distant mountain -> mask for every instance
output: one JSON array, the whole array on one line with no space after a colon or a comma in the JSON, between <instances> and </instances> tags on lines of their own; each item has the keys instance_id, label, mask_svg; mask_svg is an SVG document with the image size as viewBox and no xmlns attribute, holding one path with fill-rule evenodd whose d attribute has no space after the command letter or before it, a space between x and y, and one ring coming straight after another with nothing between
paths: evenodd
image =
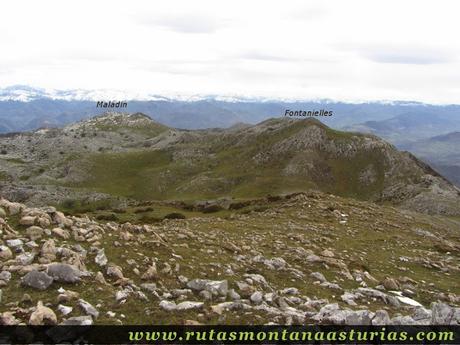
<instances>
[{"instance_id":1,"label":"distant mountain","mask_svg":"<svg viewBox=\"0 0 460 345\"><path fill-rule=\"evenodd\" d=\"M1 192L10 198L33 201L37 203L58 203L68 198L104 196L142 200L189 200L212 199L224 197L247 198L304 191L314 189L337 195L379 202L386 202L423 212L460 215L458 207L460 200L459 190L426 165L407 153L399 152L390 144L374 136L333 130L315 119L297 120L287 118L266 120L254 126L238 126L227 129L181 130L164 126L142 114L127 115L114 113L73 124L62 129L41 130L34 132L0 137L1 156L0 173L4 181Z\"/></svg>"},{"instance_id":2,"label":"distant mountain","mask_svg":"<svg viewBox=\"0 0 460 345\"><path fill-rule=\"evenodd\" d=\"M434 108L430 106L428 109L418 109L403 113L389 119L378 121L369 121L359 124L344 127L345 130L356 131L375 134L387 140L400 147L414 141L448 133L454 131L460 131L460 112L458 106L451 106Z\"/></svg>"},{"instance_id":3,"label":"distant mountain","mask_svg":"<svg viewBox=\"0 0 460 345\"><path fill-rule=\"evenodd\" d=\"M217 127L226 128L238 123L254 124L272 117L283 117L286 110L317 110L324 109L333 112L333 116L319 119L329 126L338 129L344 128L375 133L395 142L399 141L400 137L392 138L393 128L400 128L413 140L445 133L444 127L455 126L448 131L455 130L460 122L460 105L439 106L410 102L380 102L352 104L328 100L308 101L295 101L213 96L175 97L167 97L155 95L139 95L107 90L53 90L49 91L25 86L15 86L0 89L0 133L15 131L33 130L43 126L52 127L61 127L91 116L104 113L107 109L96 107L96 101L127 100L128 106L123 110L130 113L141 112L146 114L156 121L175 128L190 129L200 129ZM433 130L421 132L416 129L408 134L406 128L416 128L412 125L432 119ZM406 124L394 123L379 123L394 118L403 120ZM446 117L445 125L441 123ZM439 115L442 119L437 123ZM353 126L358 123L363 125Z\"/></svg>"},{"instance_id":4,"label":"distant mountain","mask_svg":"<svg viewBox=\"0 0 460 345\"><path fill-rule=\"evenodd\" d=\"M445 177L458 186L460 186L460 154L459 150L460 146L460 132L453 132L448 134L421 140L401 146L401 148L409 151L413 153L418 157L428 162Z\"/></svg>"}]
</instances>

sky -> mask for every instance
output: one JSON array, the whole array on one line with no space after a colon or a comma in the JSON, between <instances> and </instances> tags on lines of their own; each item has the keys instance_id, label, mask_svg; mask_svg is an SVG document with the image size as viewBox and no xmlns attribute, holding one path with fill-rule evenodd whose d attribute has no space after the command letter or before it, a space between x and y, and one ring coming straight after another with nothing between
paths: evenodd
<instances>
[{"instance_id":1,"label":"sky","mask_svg":"<svg viewBox=\"0 0 460 345\"><path fill-rule=\"evenodd\" d=\"M406 0L402 1L388 0L300 0L243 0L154 0L105 1L67 0L5 0L0 2L0 88L16 84L55 89L117 89L127 93L170 95L210 95L302 99L328 99L350 101L395 100L411 100L429 103L460 103L460 2L456 0Z\"/></svg>"}]
</instances>

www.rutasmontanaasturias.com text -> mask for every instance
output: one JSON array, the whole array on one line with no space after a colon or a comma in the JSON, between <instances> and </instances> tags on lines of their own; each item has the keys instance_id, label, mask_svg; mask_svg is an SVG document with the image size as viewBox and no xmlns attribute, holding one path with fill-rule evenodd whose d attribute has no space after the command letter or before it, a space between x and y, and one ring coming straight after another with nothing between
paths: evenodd
<instances>
[{"instance_id":1,"label":"www.rutasmontanaasturias.com text","mask_svg":"<svg viewBox=\"0 0 460 345\"><path fill-rule=\"evenodd\" d=\"M319 110L294 110L286 109L284 115L284 116L295 117L316 117L327 116L331 116L333 115L333 111L328 111L323 109Z\"/></svg>"}]
</instances>

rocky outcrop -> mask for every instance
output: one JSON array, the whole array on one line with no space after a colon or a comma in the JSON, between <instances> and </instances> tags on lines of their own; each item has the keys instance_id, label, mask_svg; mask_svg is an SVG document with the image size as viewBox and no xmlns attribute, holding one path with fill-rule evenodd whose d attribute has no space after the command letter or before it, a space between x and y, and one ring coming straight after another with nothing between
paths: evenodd
<instances>
[{"instance_id":1,"label":"rocky outcrop","mask_svg":"<svg viewBox=\"0 0 460 345\"><path fill-rule=\"evenodd\" d=\"M305 324L314 323L343 325L460 324L460 296L454 293L457 284L459 245L453 234L459 232L456 224L425 215L416 219L418 214L318 193L298 193L285 196L265 198L248 202L249 212L229 209L227 218L206 216L181 219L168 219L154 225L107 222L98 222L86 216L67 216L50 207L35 208L1 199L0 204L3 210L0 237L0 297L7 302L0 306L0 324L9 325L24 323L35 325L87 325L95 323L124 324L163 320L175 322L186 316L200 323L239 323ZM253 212L261 202L264 207L261 211Z\"/></svg>"}]
</instances>

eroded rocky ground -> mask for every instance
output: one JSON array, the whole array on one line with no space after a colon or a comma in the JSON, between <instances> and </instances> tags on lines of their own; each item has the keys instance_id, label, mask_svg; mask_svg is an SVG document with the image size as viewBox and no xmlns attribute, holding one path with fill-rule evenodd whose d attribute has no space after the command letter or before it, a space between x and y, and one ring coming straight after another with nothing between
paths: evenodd
<instances>
[{"instance_id":1,"label":"eroded rocky ground","mask_svg":"<svg viewBox=\"0 0 460 345\"><path fill-rule=\"evenodd\" d=\"M235 205L227 213L206 214L185 219L166 219L155 224L105 223L86 217L66 216L52 207L38 209L0 199L1 244L0 249L1 324L92 324L171 324L184 323L221 324L310 323L359 324L402 324L460 324L460 264L459 223L454 219L435 217L318 193L303 193L284 197L256 200Z\"/></svg>"}]
</instances>

